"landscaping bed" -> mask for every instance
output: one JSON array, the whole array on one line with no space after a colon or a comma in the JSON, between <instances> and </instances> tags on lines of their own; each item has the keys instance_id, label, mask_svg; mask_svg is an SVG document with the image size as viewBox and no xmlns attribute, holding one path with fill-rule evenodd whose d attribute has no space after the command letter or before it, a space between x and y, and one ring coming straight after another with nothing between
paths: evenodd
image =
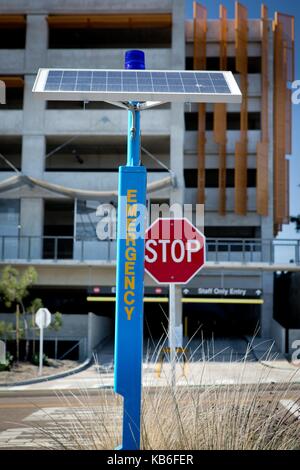
<instances>
[{"instance_id":1,"label":"landscaping bed","mask_svg":"<svg viewBox=\"0 0 300 470\"><path fill-rule=\"evenodd\" d=\"M19 362L18 364L14 363L11 368L11 370L1 371L0 374L0 385L21 382L28 380L34 379L39 377L38 372L38 367L29 362ZM67 371L76 367L79 365L79 361L69 360L64 360L60 361L56 360L49 360L49 365L44 365L43 367L42 376L48 376L56 374Z\"/></svg>"}]
</instances>

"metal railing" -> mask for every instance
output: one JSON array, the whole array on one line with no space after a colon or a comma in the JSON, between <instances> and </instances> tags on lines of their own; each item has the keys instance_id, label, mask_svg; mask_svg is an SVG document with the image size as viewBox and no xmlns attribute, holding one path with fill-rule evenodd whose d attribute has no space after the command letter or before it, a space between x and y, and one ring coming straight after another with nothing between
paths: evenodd
<instances>
[{"instance_id":1,"label":"metal railing","mask_svg":"<svg viewBox=\"0 0 300 470\"><path fill-rule=\"evenodd\" d=\"M37 260L47 260L55 262L62 260L72 260L81 261L96 260L108 262L116 259L116 240L78 239L74 237L62 236L8 236L0 236L0 261L5 262L16 260L32 261ZM207 260L215 262L232 262L237 261L246 263L251 262L263 262L272 264L276 262L300 264L300 239L252 239L206 238Z\"/></svg>"}]
</instances>

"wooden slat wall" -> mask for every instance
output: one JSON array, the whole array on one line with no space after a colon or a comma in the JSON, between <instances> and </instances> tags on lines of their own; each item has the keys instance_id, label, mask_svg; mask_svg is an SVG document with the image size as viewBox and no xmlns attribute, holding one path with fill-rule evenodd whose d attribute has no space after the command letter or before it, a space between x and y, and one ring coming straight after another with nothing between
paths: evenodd
<instances>
[{"instance_id":1,"label":"wooden slat wall","mask_svg":"<svg viewBox=\"0 0 300 470\"><path fill-rule=\"evenodd\" d=\"M206 45L207 23L207 9L195 1L193 5L194 35L194 70L206 70ZM201 204L205 204L205 146L206 140L205 136L206 120L206 106L203 102L198 105L198 138L197 142L198 160L198 171L197 194L197 203Z\"/></svg>"},{"instance_id":2,"label":"wooden slat wall","mask_svg":"<svg viewBox=\"0 0 300 470\"><path fill-rule=\"evenodd\" d=\"M273 23L274 39L274 225L275 233L281 229L282 224L289 222L289 163L286 159L286 154L291 152L291 92L287 88L287 81L294 81L294 17L278 13L277 12Z\"/></svg>"},{"instance_id":3,"label":"wooden slat wall","mask_svg":"<svg viewBox=\"0 0 300 470\"><path fill-rule=\"evenodd\" d=\"M240 215L246 215L247 211L247 174L248 128L248 79L247 75L248 61L248 52L247 48L248 42L248 13L246 7L237 2L235 5L235 37L236 59L236 68L240 75L240 86L243 97L241 107L241 122L240 141L236 143L235 154L235 212Z\"/></svg>"},{"instance_id":4,"label":"wooden slat wall","mask_svg":"<svg viewBox=\"0 0 300 470\"><path fill-rule=\"evenodd\" d=\"M220 215L226 215L226 145L227 137L226 139L227 125L227 105L219 103L214 105L214 137L219 146L219 172L218 176L219 198L219 211ZM220 5L220 70L227 70L227 9L222 5Z\"/></svg>"},{"instance_id":5,"label":"wooden slat wall","mask_svg":"<svg viewBox=\"0 0 300 470\"><path fill-rule=\"evenodd\" d=\"M268 10L266 6L262 4L261 13L261 36L262 52L261 61L262 65L261 82L262 95L261 96L261 140L257 145L257 151L256 166L257 170L256 185L256 201L257 213L262 216L268 216L268 199L269 195L268 188L268 162L269 142L268 119L268 99L269 81L268 58L268 54L269 50L268 45L269 24L268 19Z\"/></svg>"}]
</instances>

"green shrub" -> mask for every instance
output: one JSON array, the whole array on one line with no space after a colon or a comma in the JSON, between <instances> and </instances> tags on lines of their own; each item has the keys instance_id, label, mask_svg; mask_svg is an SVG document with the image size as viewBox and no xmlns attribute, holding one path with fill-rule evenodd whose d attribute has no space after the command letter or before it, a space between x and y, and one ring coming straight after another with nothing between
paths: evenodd
<instances>
[{"instance_id":1,"label":"green shrub","mask_svg":"<svg viewBox=\"0 0 300 470\"><path fill-rule=\"evenodd\" d=\"M38 366L39 364L39 354L34 354L31 360L32 364ZM48 357L44 353L43 356L43 365L45 366L49 366L51 365Z\"/></svg>"},{"instance_id":2,"label":"green shrub","mask_svg":"<svg viewBox=\"0 0 300 470\"><path fill-rule=\"evenodd\" d=\"M8 352L6 354L6 359L4 363L0 363L0 372L3 371L10 371L13 363L13 359L14 359L12 355Z\"/></svg>"}]
</instances>

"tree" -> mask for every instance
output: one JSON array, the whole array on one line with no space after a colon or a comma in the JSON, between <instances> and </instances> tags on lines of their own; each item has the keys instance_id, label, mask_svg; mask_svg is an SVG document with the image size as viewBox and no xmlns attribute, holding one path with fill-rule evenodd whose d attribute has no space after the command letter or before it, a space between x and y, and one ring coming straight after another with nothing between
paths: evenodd
<instances>
[{"instance_id":1,"label":"tree","mask_svg":"<svg viewBox=\"0 0 300 470\"><path fill-rule=\"evenodd\" d=\"M0 321L0 338L3 338L5 342L6 341L12 339L14 331L15 331L12 323L10 322Z\"/></svg>"},{"instance_id":2,"label":"tree","mask_svg":"<svg viewBox=\"0 0 300 470\"><path fill-rule=\"evenodd\" d=\"M60 312L56 312L53 316L52 318L53 318L49 328L57 332L59 331L62 326L63 322L62 315ZM57 359L58 340L57 336L56 335L55 342L55 359Z\"/></svg>"},{"instance_id":3,"label":"tree","mask_svg":"<svg viewBox=\"0 0 300 470\"><path fill-rule=\"evenodd\" d=\"M62 318L62 314L59 312L55 312L55 313L52 320L49 328L57 332L61 327L63 323Z\"/></svg>"},{"instance_id":4,"label":"tree","mask_svg":"<svg viewBox=\"0 0 300 470\"><path fill-rule=\"evenodd\" d=\"M25 361L28 359L29 347L27 312L23 302L25 297L27 297L29 293L29 289L33 284L37 282L38 276L34 267L28 267L21 275L17 269L8 265L3 269L2 276L0 280L0 294L2 294L5 304L8 307L15 305L16 309L16 331L17 361L19 361L19 341L20 337L19 314L19 310L21 309L23 318L26 343Z\"/></svg>"}]
</instances>

